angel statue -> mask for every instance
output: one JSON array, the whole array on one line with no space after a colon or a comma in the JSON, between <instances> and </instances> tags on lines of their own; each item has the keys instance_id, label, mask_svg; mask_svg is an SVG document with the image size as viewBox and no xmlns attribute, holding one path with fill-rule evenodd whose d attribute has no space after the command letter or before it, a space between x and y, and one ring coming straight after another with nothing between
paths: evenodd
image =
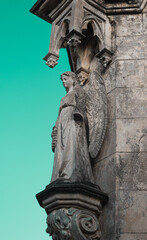
<instances>
[{"instance_id":1,"label":"angel statue","mask_svg":"<svg viewBox=\"0 0 147 240\"><path fill-rule=\"evenodd\" d=\"M94 183L94 181L91 164L92 164L92 159L96 158L100 149L104 136L106 127L107 109L107 105L105 89L104 85L103 80L97 71L92 71L89 76L89 80L85 86L80 86L77 76L74 72L66 72L61 75L61 79L65 88L67 93L62 99L60 105L58 117L55 125L52 132L52 149L54 153L54 164L51 182L58 180L67 180L70 182L89 182Z\"/></svg>"}]
</instances>

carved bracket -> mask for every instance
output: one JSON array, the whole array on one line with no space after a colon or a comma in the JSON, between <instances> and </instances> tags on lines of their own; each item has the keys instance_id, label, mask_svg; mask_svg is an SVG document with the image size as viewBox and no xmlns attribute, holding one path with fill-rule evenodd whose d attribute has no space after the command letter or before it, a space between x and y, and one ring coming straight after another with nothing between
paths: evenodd
<instances>
[{"instance_id":1,"label":"carved bracket","mask_svg":"<svg viewBox=\"0 0 147 240\"><path fill-rule=\"evenodd\" d=\"M108 51L107 49L103 49L103 50L96 55L96 56L99 60L101 64L102 64L104 68L107 68L111 62L112 60L112 52Z\"/></svg>"},{"instance_id":2,"label":"carved bracket","mask_svg":"<svg viewBox=\"0 0 147 240\"><path fill-rule=\"evenodd\" d=\"M108 196L101 191L98 186L90 183L86 183L74 182L73 183L56 181L47 186L45 190L40 193L36 195L38 201L41 207L45 208L47 215L47 227L46 231L52 236L53 240L89 240L94 239L99 240L101 235L99 223L99 217L102 211L103 206L105 205L108 200Z\"/></svg>"},{"instance_id":3,"label":"carved bracket","mask_svg":"<svg viewBox=\"0 0 147 240\"><path fill-rule=\"evenodd\" d=\"M76 73L77 75L81 86L86 85L84 84L88 81L89 73L89 72L82 68L78 69L78 71Z\"/></svg>"}]
</instances>

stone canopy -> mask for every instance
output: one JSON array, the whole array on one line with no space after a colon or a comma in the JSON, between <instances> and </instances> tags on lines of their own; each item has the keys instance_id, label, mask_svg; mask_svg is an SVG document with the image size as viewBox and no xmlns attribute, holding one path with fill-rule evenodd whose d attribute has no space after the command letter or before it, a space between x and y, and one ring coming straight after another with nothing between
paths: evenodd
<instances>
[{"instance_id":1,"label":"stone canopy","mask_svg":"<svg viewBox=\"0 0 147 240\"><path fill-rule=\"evenodd\" d=\"M144 7L146 3L146 0L83 0L86 2L96 8L100 11L106 14L110 14L129 13L137 13L141 12ZM41 18L50 23L52 23L57 16L71 3L74 1L72 0L53 0L55 1L49 0L38 0L35 4L31 9L30 12L36 15Z\"/></svg>"}]
</instances>

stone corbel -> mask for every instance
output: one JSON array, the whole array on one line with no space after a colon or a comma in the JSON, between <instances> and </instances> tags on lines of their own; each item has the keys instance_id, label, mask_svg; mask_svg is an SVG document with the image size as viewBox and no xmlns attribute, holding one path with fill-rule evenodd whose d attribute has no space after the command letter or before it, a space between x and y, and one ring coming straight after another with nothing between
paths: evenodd
<instances>
[{"instance_id":1,"label":"stone corbel","mask_svg":"<svg viewBox=\"0 0 147 240\"><path fill-rule=\"evenodd\" d=\"M88 80L89 72L86 70L82 68L81 68L79 69L78 69L76 73L77 75L81 86L85 85L85 84Z\"/></svg>"},{"instance_id":2,"label":"stone corbel","mask_svg":"<svg viewBox=\"0 0 147 240\"><path fill-rule=\"evenodd\" d=\"M102 211L102 209L108 200L107 195L102 192L99 187L93 184L89 184L76 182L73 183L56 181L47 186L45 190L40 193L36 195L38 201L41 207L45 208L47 215L47 227L46 231L52 236L53 240L88 240L95 239L99 240L101 236L101 232L99 224L99 217Z\"/></svg>"},{"instance_id":3,"label":"stone corbel","mask_svg":"<svg viewBox=\"0 0 147 240\"><path fill-rule=\"evenodd\" d=\"M81 42L82 38L84 38L84 35L75 30L73 30L66 36L65 40L70 47L74 47L73 48L78 46Z\"/></svg>"},{"instance_id":4,"label":"stone corbel","mask_svg":"<svg viewBox=\"0 0 147 240\"><path fill-rule=\"evenodd\" d=\"M107 49L105 47L103 50L99 52L96 56L99 60L101 64L102 64L104 68L107 68L111 62L112 61L112 57L113 53Z\"/></svg>"}]
</instances>

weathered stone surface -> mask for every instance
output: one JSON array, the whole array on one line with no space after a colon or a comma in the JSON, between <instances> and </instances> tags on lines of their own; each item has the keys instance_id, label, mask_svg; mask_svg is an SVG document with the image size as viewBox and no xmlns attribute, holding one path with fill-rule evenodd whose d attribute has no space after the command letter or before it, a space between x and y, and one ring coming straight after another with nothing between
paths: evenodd
<instances>
[{"instance_id":1,"label":"weathered stone surface","mask_svg":"<svg viewBox=\"0 0 147 240\"><path fill-rule=\"evenodd\" d=\"M104 12L106 15L110 14L129 14L134 14L142 12L145 4L145 0L126 0L122 1L110 0L100 0L102 1L96 0L87 0L83 2L85 6L88 10L90 8L91 11L99 11L100 13ZM39 17L45 20L50 23L58 16L60 16L61 12L61 8L63 12L68 4L73 1L70 0L66 1L60 1L54 0L54 5L52 1L53 0L47 0L44 2L40 2L42 1L38 0L35 4L30 11ZM79 11L74 17L74 19L81 15L82 11ZM79 0L78 10L79 9L81 10L82 1Z\"/></svg>"},{"instance_id":2,"label":"weathered stone surface","mask_svg":"<svg viewBox=\"0 0 147 240\"><path fill-rule=\"evenodd\" d=\"M115 170L117 178L117 184L116 188L118 189L133 190L147 190L147 152L144 152L140 153L118 153L117 156L117 166ZM113 164L112 167L113 169ZM109 169L109 171L108 174L110 171Z\"/></svg>"},{"instance_id":3,"label":"weathered stone surface","mask_svg":"<svg viewBox=\"0 0 147 240\"><path fill-rule=\"evenodd\" d=\"M142 15L140 14L132 14L130 15L121 15L114 17L114 19L116 23L116 35L121 37L124 36L129 36L138 35L142 34Z\"/></svg>"},{"instance_id":4,"label":"weathered stone surface","mask_svg":"<svg viewBox=\"0 0 147 240\"><path fill-rule=\"evenodd\" d=\"M97 159L95 160L98 161L107 157L113 154L114 152L115 154L116 148L116 121L114 120L110 120L107 125L107 127L105 137L100 151Z\"/></svg>"},{"instance_id":5,"label":"weathered stone surface","mask_svg":"<svg viewBox=\"0 0 147 240\"><path fill-rule=\"evenodd\" d=\"M103 74L102 76L104 79L106 90L107 93L111 92L116 86L116 78L115 80L116 76L116 62L112 62L114 63L110 64L109 68L107 68L107 69Z\"/></svg>"},{"instance_id":6,"label":"weathered stone surface","mask_svg":"<svg viewBox=\"0 0 147 240\"><path fill-rule=\"evenodd\" d=\"M117 142L117 146L116 151L119 152L135 152L146 151L146 145L147 127L147 118L138 118L134 119L118 119L116 120L117 136L116 135Z\"/></svg>"},{"instance_id":7,"label":"weathered stone surface","mask_svg":"<svg viewBox=\"0 0 147 240\"><path fill-rule=\"evenodd\" d=\"M116 153L106 158L95 164L94 169L93 167L94 177L96 182L104 192L110 193L116 190L123 190L121 189L130 190L147 190L147 152L138 152L134 153ZM109 179L109 181L106 180Z\"/></svg>"},{"instance_id":8,"label":"weathered stone surface","mask_svg":"<svg viewBox=\"0 0 147 240\"><path fill-rule=\"evenodd\" d=\"M95 164L94 168L93 169L94 178L96 183L104 192L109 193L115 191L116 185L116 181L115 177L111 177L116 175L116 155L114 152L114 154L102 160ZM109 182L108 180L109 178Z\"/></svg>"},{"instance_id":9,"label":"weathered stone surface","mask_svg":"<svg viewBox=\"0 0 147 240\"><path fill-rule=\"evenodd\" d=\"M147 207L146 203L147 195L147 191L119 191L117 195L117 200L116 205L117 211L116 220L116 224L117 228L119 228L121 232L132 233L146 233L147 227L147 220L146 222L147 216Z\"/></svg>"},{"instance_id":10,"label":"weathered stone surface","mask_svg":"<svg viewBox=\"0 0 147 240\"><path fill-rule=\"evenodd\" d=\"M147 58L147 37L139 36L131 36L127 37L117 37L116 41L117 49L116 54L116 58L121 60L124 59L142 59Z\"/></svg>"},{"instance_id":11,"label":"weathered stone surface","mask_svg":"<svg viewBox=\"0 0 147 240\"><path fill-rule=\"evenodd\" d=\"M147 152L147 129L145 129L147 128L143 129L143 134L140 139L139 144L140 148L140 152L145 151Z\"/></svg>"},{"instance_id":12,"label":"weathered stone surface","mask_svg":"<svg viewBox=\"0 0 147 240\"><path fill-rule=\"evenodd\" d=\"M115 194L114 192L109 194L109 200L107 204L106 204L100 217L100 223L102 235L102 240L104 236L113 234L115 231Z\"/></svg>"},{"instance_id":13,"label":"weathered stone surface","mask_svg":"<svg viewBox=\"0 0 147 240\"><path fill-rule=\"evenodd\" d=\"M116 90L116 118L140 118L147 117L147 88L136 88L138 89L132 88L120 88Z\"/></svg>"},{"instance_id":14,"label":"weathered stone surface","mask_svg":"<svg viewBox=\"0 0 147 240\"><path fill-rule=\"evenodd\" d=\"M110 234L106 235L102 235L101 240L118 240L118 238L116 234Z\"/></svg>"},{"instance_id":15,"label":"weathered stone surface","mask_svg":"<svg viewBox=\"0 0 147 240\"><path fill-rule=\"evenodd\" d=\"M143 33L146 34L147 34L147 12L143 14Z\"/></svg>"},{"instance_id":16,"label":"weathered stone surface","mask_svg":"<svg viewBox=\"0 0 147 240\"><path fill-rule=\"evenodd\" d=\"M116 117L116 89L113 90L108 94L107 95L108 111L108 119L111 119L109 120L117 118Z\"/></svg>"},{"instance_id":17,"label":"weathered stone surface","mask_svg":"<svg viewBox=\"0 0 147 240\"><path fill-rule=\"evenodd\" d=\"M116 71L116 87L130 87L134 88L135 87L140 88L147 87L147 71L145 75L145 70L147 67L147 60L143 59L144 60L133 60L117 61L116 66L117 70Z\"/></svg>"},{"instance_id":18,"label":"weathered stone surface","mask_svg":"<svg viewBox=\"0 0 147 240\"><path fill-rule=\"evenodd\" d=\"M143 13L147 13L147 2L143 10Z\"/></svg>"},{"instance_id":19,"label":"weathered stone surface","mask_svg":"<svg viewBox=\"0 0 147 240\"><path fill-rule=\"evenodd\" d=\"M107 95L108 103L108 119L123 118L141 118L147 117L147 88L133 88L120 87L116 88ZM120 84L121 84L119 80L118 80Z\"/></svg>"},{"instance_id":20,"label":"weathered stone surface","mask_svg":"<svg viewBox=\"0 0 147 240\"><path fill-rule=\"evenodd\" d=\"M135 233L137 234L131 233L121 233L116 234L109 234L105 236L103 236L102 235L101 240L119 240L117 239L122 240L146 240L147 238L147 234L143 234L139 233L140 234Z\"/></svg>"},{"instance_id":21,"label":"weathered stone surface","mask_svg":"<svg viewBox=\"0 0 147 240\"><path fill-rule=\"evenodd\" d=\"M130 240L146 240L147 238L147 234L140 234L142 233L136 234L132 233L128 234L129 233L123 233L125 234L121 234L119 240L127 240L125 239Z\"/></svg>"},{"instance_id":22,"label":"weathered stone surface","mask_svg":"<svg viewBox=\"0 0 147 240\"><path fill-rule=\"evenodd\" d=\"M146 240L147 238L147 234L140 234L142 233L136 234L132 233L128 234L129 233L125 233L120 235L120 240L127 240L125 239L130 240Z\"/></svg>"}]
</instances>

